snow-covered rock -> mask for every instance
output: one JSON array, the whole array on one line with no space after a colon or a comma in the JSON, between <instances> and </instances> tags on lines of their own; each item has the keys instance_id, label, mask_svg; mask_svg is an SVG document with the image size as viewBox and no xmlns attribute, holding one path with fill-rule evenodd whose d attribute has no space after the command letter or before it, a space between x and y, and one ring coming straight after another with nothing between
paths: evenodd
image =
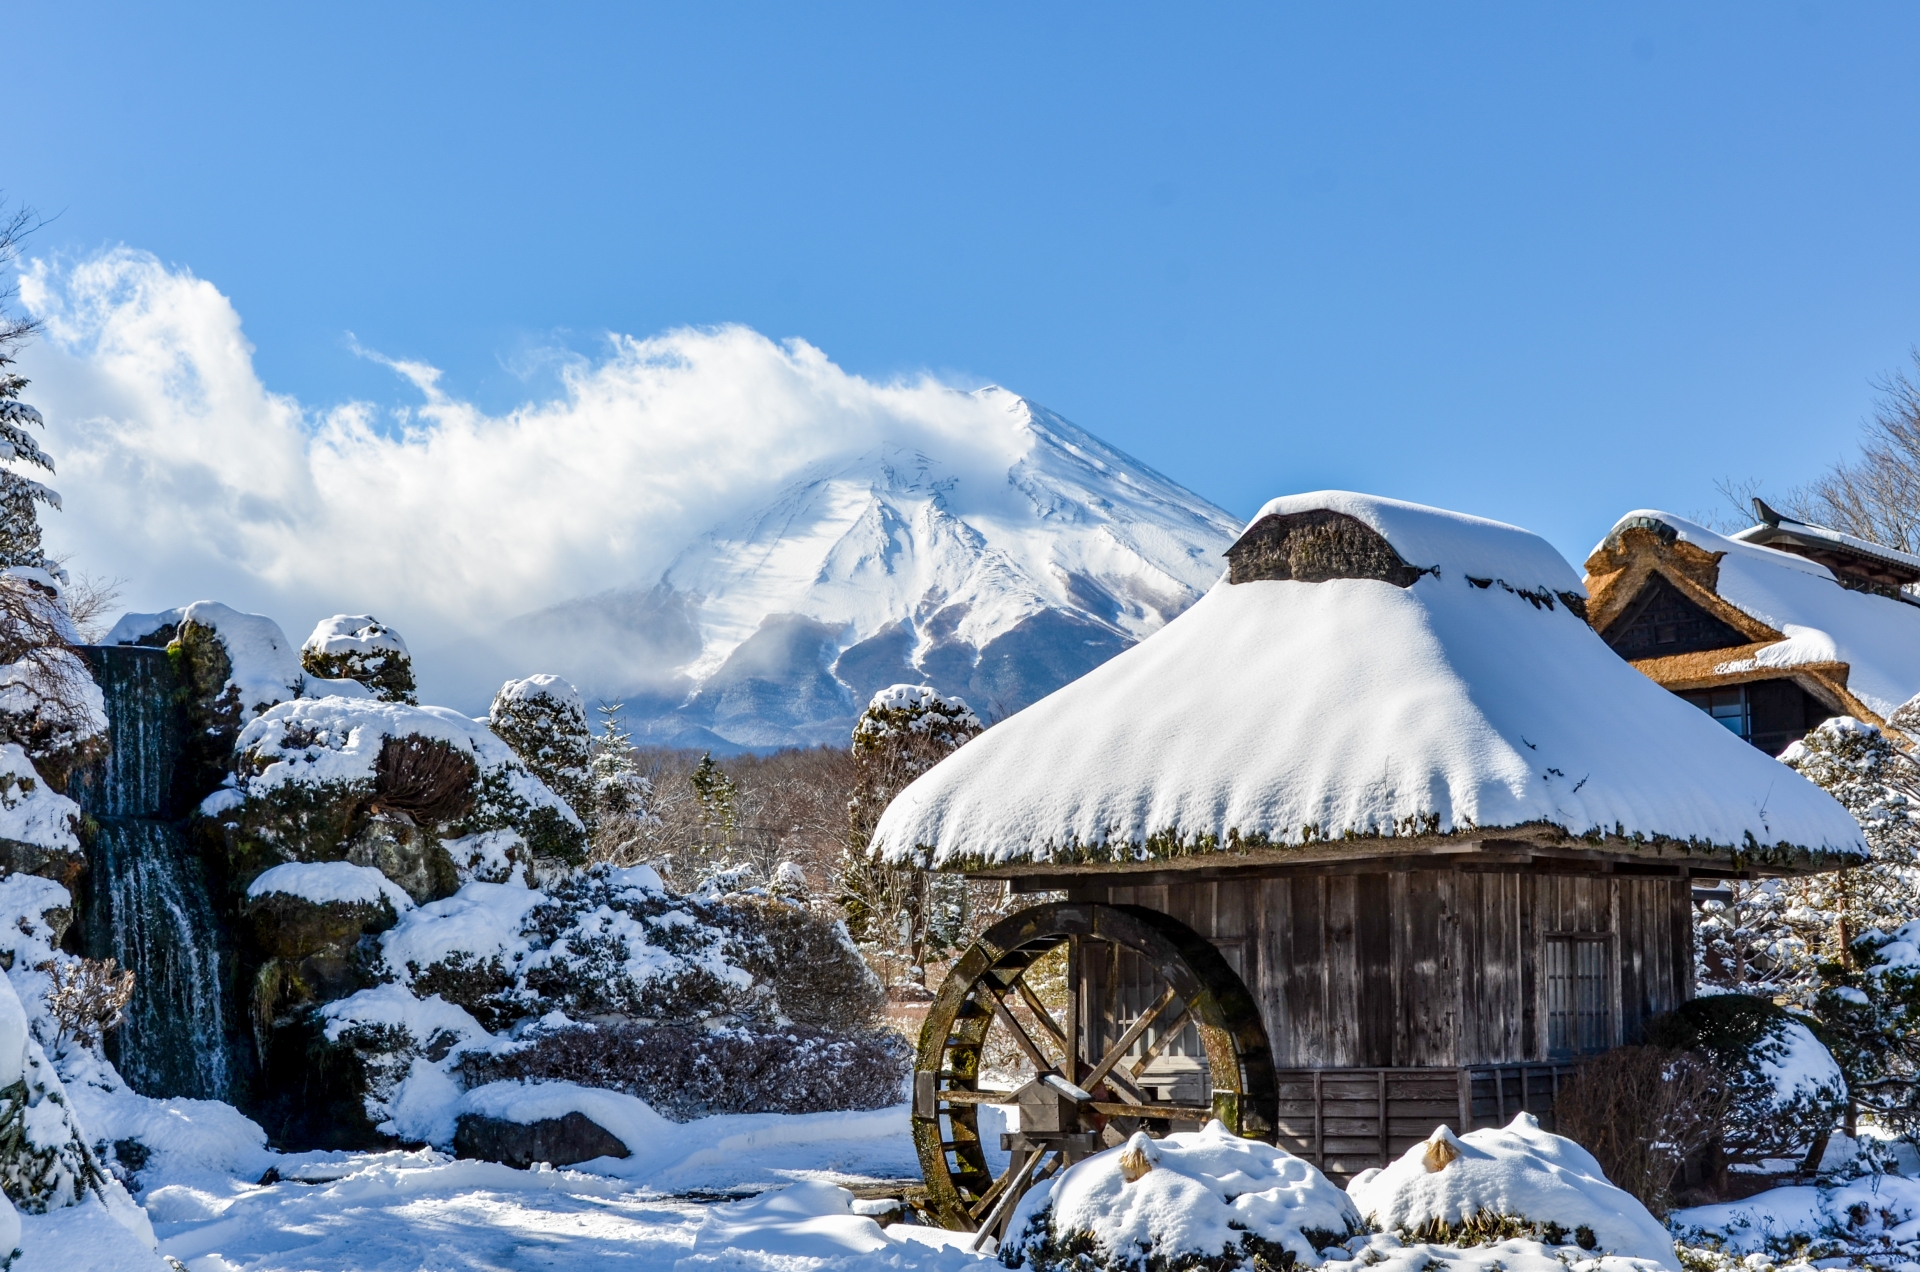
<instances>
[{"instance_id":1,"label":"snow-covered rock","mask_svg":"<svg viewBox=\"0 0 1920 1272\"><path fill-rule=\"evenodd\" d=\"M584 818L590 816L593 807L592 778L589 770L592 735L582 698L572 685L554 675L540 674L506 682L493 699L487 719L491 728L549 788Z\"/></svg>"},{"instance_id":2,"label":"snow-covered rock","mask_svg":"<svg viewBox=\"0 0 1920 1272\"><path fill-rule=\"evenodd\" d=\"M54 791L17 743L0 743L0 865L10 873L42 875L71 884L85 864L78 835L79 807L74 801Z\"/></svg>"},{"instance_id":3,"label":"snow-covered rock","mask_svg":"<svg viewBox=\"0 0 1920 1272\"><path fill-rule=\"evenodd\" d=\"M178 640L193 661L195 638L189 628L203 629L218 647L219 658L211 658L211 648L200 655L209 660L203 678L211 682L194 688L228 700L235 726L243 726L273 705L299 696L305 677L296 652L278 624L268 616L243 613L216 601L202 601L153 614L125 614L104 639L106 644L171 644Z\"/></svg>"},{"instance_id":4,"label":"snow-covered rock","mask_svg":"<svg viewBox=\"0 0 1920 1272\"><path fill-rule=\"evenodd\" d=\"M317 905L348 904L379 905L384 898L397 913L413 908L411 899L377 870L344 862L318 862L314 863L287 863L265 870L248 885L246 893L249 900L277 893L295 897Z\"/></svg>"},{"instance_id":5,"label":"snow-covered rock","mask_svg":"<svg viewBox=\"0 0 1920 1272\"><path fill-rule=\"evenodd\" d=\"M1138 861L1198 852L1342 846L1350 838L1404 839L1492 832L1604 843L1618 850L1850 862L1866 854L1857 823L1827 794L1738 739L1622 661L1577 614L1581 580L1548 543L1521 529L1451 512L1364 495L1327 491L1275 499L1256 517L1333 514L1361 523L1409 565L1402 584L1373 577L1225 579L1160 632L959 749L900 793L881 818L873 842L888 860L956 864Z\"/></svg>"},{"instance_id":6,"label":"snow-covered rock","mask_svg":"<svg viewBox=\"0 0 1920 1272\"><path fill-rule=\"evenodd\" d=\"M479 859L499 858L497 879L544 859L572 863L584 855L584 829L578 817L483 724L449 710L376 700L331 697L285 702L268 710L239 734L234 782L203 801L200 812L219 823L240 876L275 863L345 860L378 868L417 901L447 895L458 886L459 872L441 843L499 832L510 836L489 841Z\"/></svg>"},{"instance_id":7,"label":"snow-covered rock","mask_svg":"<svg viewBox=\"0 0 1920 1272\"><path fill-rule=\"evenodd\" d=\"M415 685L410 653L398 632L369 615L336 615L321 621L300 648L301 665L308 675L332 681L348 680L363 686L374 696L390 701L416 702Z\"/></svg>"},{"instance_id":8,"label":"snow-covered rock","mask_svg":"<svg viewBox=\"0 0 1920 1272\"><path fill-rule=\"evenodd\" d=\"M1522 1113L1504 1128L1478 1130L1457 1136L1445 1126L1382 1169L1361 1174L1349 1186L1353 1201L1372 1226L1407 1237L1432 1231L1437 1223L1456 1227L1474 1220L1512 1220L1555 1245L1567 1241L1590 1251L1652 1261L1675 1272L1680 1268L1669 1233L1634 1197L1611 1184L1592 1155L1571 1140L1543 1131L1533 1115Z\"/></svg>"},{"instance_id":9,"label":"snow-covered rock","mask_svg":"<svg viewBox=\"0 0 1920 1272\"><path fill-rule=\"evenodd\" d=\"M1198 1132L1172 1134L1156 1141L1138 1133L1126 1145L1095 1154L1031 1189L1017 1207L1008 1228L1007 1256L1023 1259L1039 1272L1083 1267L1075 1252L1091 1243L1095 1265L1109 1270L1177 1266L1239 1267L1261 1256L1266 1266L1279 1267L1285 1254L1304 1266L1319 1266L1322 1250L1360 1231L1361 1215L1351 1199L1312 1165L1277 1148L1233 1135L1216 1120Z\"/></svg>"}]
</instances>

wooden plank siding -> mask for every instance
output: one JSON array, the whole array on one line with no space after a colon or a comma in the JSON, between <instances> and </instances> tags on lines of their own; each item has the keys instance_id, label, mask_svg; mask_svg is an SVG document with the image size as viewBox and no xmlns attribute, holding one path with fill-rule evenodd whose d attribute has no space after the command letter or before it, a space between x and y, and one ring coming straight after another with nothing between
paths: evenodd
<instances>
[{"instance_id":1,"label":"wooden plank siding","mask_svg":"<svg viewBox=\"0 0 1920 1272\"><path fill-rule=\"evenodd\" d=\"M1446 1069L1549 1061L1542 969L1547 938L1572 934L1605 939L1612 978L1612 1042L1636 1041L1649 1017L1675 1007L1691 995L1691 905L1686 878L1455 866L1313 874L1276 874L1254 878L1075 889L1076 897L1149 907L1173 916L1210 939L1247 983L1259 1003L1277 1068L1285 1070L1377 1070Z\"/></svg>"}]
</instances>

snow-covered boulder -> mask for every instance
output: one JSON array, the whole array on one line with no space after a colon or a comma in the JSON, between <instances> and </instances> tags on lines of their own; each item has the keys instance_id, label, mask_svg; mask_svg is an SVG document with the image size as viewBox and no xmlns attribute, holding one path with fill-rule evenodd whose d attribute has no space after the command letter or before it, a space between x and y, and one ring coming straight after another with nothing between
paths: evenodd
<instances>
[{"instance_id":1,"label":"snow-covered boulder","mask_svg":"<svg viewBox=\"0 0 1920 1272\"><path fill-rule=\"evenodd\" d=\"M1590 1251L1652 1261L1674 1272L1681 1270L1669 1233L1638 1200L1609 1182L1593 1156L1571 1140L1543 1131L1533 1115L1522 1113L1504 1128L1475 1130L1460 1136L1443 1126L1385 1168L1362 1173L1347 1188L1367 1223L1407 1239L1468 1246L1530 1235L1553 1245L1569 1243Z\"/></svg>"},{"instance_id":2,"label":"snow-covered boulder","mask_svg":"<svg viewBox=\"0 0 1920 1272\"><path fill-rule=\"evenodd\" d=\"M278 623L266 616L240 612L220 602L202 601L158 613L122 615L104 643L166 647L178 646L199 712L236 730L273 705L299 696L305 677L294 650Z\"/></svg>"},{"instance_id":3,"label":"snow-covered boulder","mask_svg":"<svg viewBox=\"0 0 1920 1272\"><path fill-rule=\"evenodd\" d=\"M540 674L506 682L495 696L489 711L489 726L549 788L585 819L592 811L592 780L589 768L592 736L582 698L572 685L554 675Z\"/></svg>"},{"instance_id":4,"label":"snow-covered boulder","mask_svg":"<svg viewBox=\"0 0 1920 1272\"><path fill-rule=\"evenodd\" d=\"M1235 1136L1216 1120L1197 1133L1175 1133L1157 1141L1137 1133L1126 1145L1096 1154L1031 1189L1015 1209L1002 1261L1023 1260L1038 1272L1203 1267L1219 1272L1260 1262L1271 1268L1320 1265L1322 1251L1361 1230L1361 1215L1353 1201L1309 1163L1272 1146Z\"/></svg>"},{"instance_id":5,"label":"snow-covered boulder","mask_svg":"<svg viewBox=\"0 0 1920 1272\"><path fill-rule=\"evenodd\" d=\"M669 1125L636 1097L564 1082L534 1083L496 1082L467 1091L459 1106L454 1143L456 1156L496 1161L524 1169L538 1162L566 1166L603 1157L626 1158L632 1154L627 1139L644 1144L647 1137L669 1131Z\"/></svg>"},{"instance_id":6,"label":"snow-covered boulder","mask_svg":"<svg viewBox=\"0 0 1920 1272\"><path fill-rule=\"evenodd\" d=\"M54 789L37 771L24 750L15 742L0 743L0 869L10 874L39 875L70 888L84 868L85 861L78 835L79 805Z\"/></svg>"},{"instance_id":7,"label":"snow-covered boulder","mask_svg":"<svg viewBox=\"0 0 1920 1272\"><path fill-rule=\"evenodd\" d=\"M256 718L237 738L234 780L204 801L200 811L218 824L235 877L243 881L279 863L342 860L377 868L418 902L449 895L460 885L459 865L444 844L492 834L491 850L478 855L501 879L542 862L575 863L584 857L584 830L577 816L483 724L444 708L332 696L280 703Z\"/></svg>"},{"instance_id":8,"label":"snow-covered boulder","mask_svg":"<svg viewBox=\"0 0 1920 1272\"><path fill-rule=\"evenodd\" d=\"M264 957L254 975L251 1012L258 1027L270 1027L291 1009L344 996L368 983L366 973L354 956L361 936L391 929L399 914L414 908L411 898L378 870L341 861L284 864L263 871L248 887L243 914Z\"/></svg>"},{"instance_id":9,"label":"snow-covered boulder","mask_svg":"<svg viewBox=\"0 0 1920 1272\"><path fill-rule=\"evenodd\" d=\"M366 687L375 697L385 701L416 703L416 686L409 650L398 632L368 615L337 615L321 621L300 648L300 663L308 675L332 681L350 680Z\"/></svg>"}]
</instances>

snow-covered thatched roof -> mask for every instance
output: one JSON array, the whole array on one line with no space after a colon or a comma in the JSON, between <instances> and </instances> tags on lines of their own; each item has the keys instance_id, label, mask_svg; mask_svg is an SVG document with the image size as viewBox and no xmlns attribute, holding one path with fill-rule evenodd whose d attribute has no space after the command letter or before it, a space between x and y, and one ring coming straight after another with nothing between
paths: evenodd
<instances>
[{"instance_id":1,"label":"snow-covered thatched roof","mask_svg":"<svg viewBox=\"0 0 1920 1272\"><path fill-rule=\"evenodd\" d=\"M1269 502L1232 552L1232 572L1165 629L970 742L908 787L882 815L874 843L887 860L1012 873L1223 854L1291 860L1418 851L1495 838L1649 856L1706 858L1788 870L1839 864L1865 852L1856 823L1831 797L1635 671L1608 648L1581 617L1586 592L1571 566L1544 540L1510 525L1349 492L1315 492Z\"/></svg>"},{"instance_id":2,"label":"snow-covered thatched roof","mask_svg":"<svg viewBox=\"0 0 1920 1272\"><path fill-rule=\"evenodd\" d=\"M1692 601L1733 627L1749 642L1745 645L1674 655L1646 663L1644 670L1676 688L1790 673L1822 691L1833 708L1880 725L1920 692L1920 604L1843 586L1827 566L1797 554L1719 534L1667 512L1639 509L1621 518L1589 558L1587 567L1594 584L1594 619L1602 631L1633 602L1651 570L1659 570ZM1795 523L1797 529L1836 533Z\"/></svg>"}]
</instances>

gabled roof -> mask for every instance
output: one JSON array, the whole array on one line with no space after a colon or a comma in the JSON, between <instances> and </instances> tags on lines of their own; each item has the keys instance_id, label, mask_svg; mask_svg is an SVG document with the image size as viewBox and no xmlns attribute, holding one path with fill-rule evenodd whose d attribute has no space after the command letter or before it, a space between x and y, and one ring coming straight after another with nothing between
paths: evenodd
<instances>
[{"instance_id":1,"label":"gabled roof","mask_svg":"<svg viewBox=\"0 0 1920 1272\"><path fill-rule=\"evenodd\" d=\"M1661 683L1675 689L1787 675L1803 681L1841 711L1881 726L1920 691L1920 605L1843 586L1828 567L1802 555L1719 534L1667 512L1637 509L1621 519L1587 560L1590 617L1595 629L1605 634L1656 574L1745 637L1744 645L1635 660L1634 665Z\"/></svg>"},{"instance_id":2,"label":"gabled roof","mask_svg":"<svg viewBox=\"0 0 1920 1272\"><path fill-rule=\"evenodd\" d=\"M1900 589L1920 582L1920 557L1870 542L1848 534L1785 516L1756 497L1752 502L1760 523L1729 536L1737 541L1769 547L1813 560L1830 568L1842 585L1878 591L1898 599Z\"/></svg>"},{"instance_id":3,"label":"gabled roof","mask_svg":"<svg viewBox=\"0 0 1920 1272\"><path fill-rule=\"evenodd\" d=\"M1608 649L1580 615L1585 590L1567 562L1537 535L1496 522L1365 495L1330 490L1269 502L1230 553L1232 572L1165 629L970 742L907 788L882 815L874 845L888 859L1004 874L1221 863L1222 856L1287 861L1468 849L1482 839L1788 871L1845 863L1864 851L1856 823L1831 797L1635 671Z\"/></svg>"}]
</instances>

